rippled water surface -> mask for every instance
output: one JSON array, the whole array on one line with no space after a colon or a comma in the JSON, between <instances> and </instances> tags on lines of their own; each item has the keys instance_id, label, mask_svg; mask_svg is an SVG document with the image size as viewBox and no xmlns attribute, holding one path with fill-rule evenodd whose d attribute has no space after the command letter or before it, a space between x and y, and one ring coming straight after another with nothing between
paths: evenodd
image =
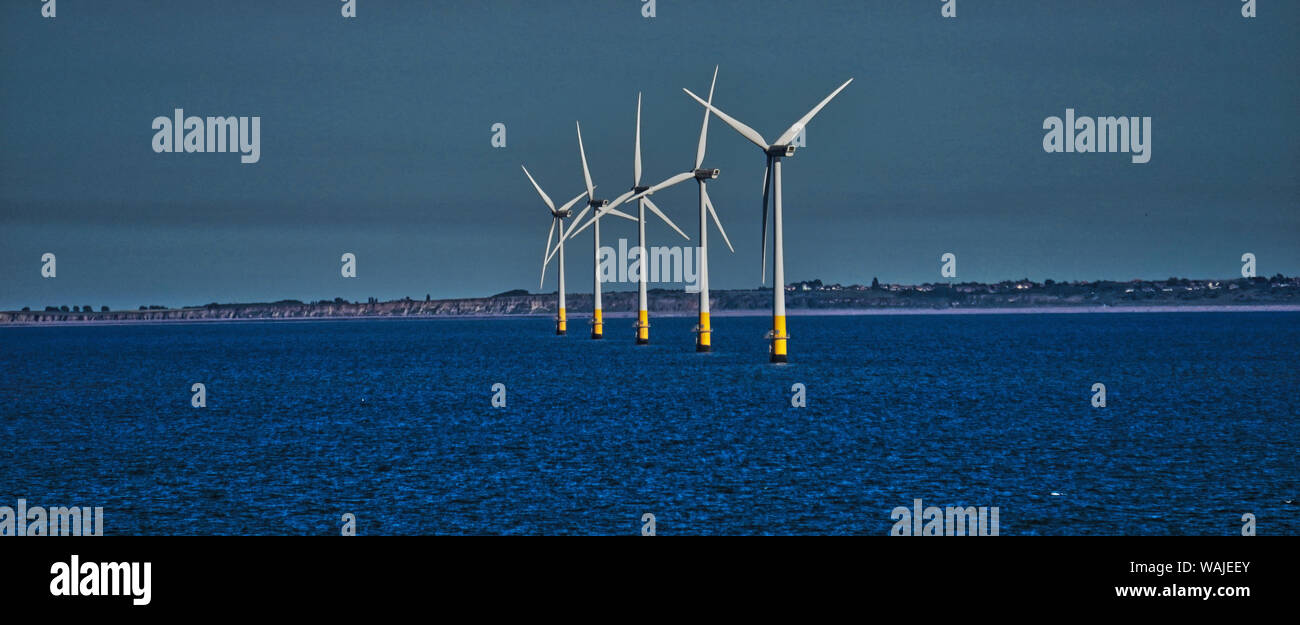
<instances>
[{"instance_id":1,"label":"rippled water surface","mask_svg":"<svg viewBox=\"0 0 1300 625\"><path fill-rule=\"evenodd\" d=\"M692 318L655 319L651 346L635 347L630 319L610 320L604 341L554 336L547 319L214 323L139 326L0 328L0 504L103 506L106 534L338 533L342 513L356 514L358 533L640 533L642 513L655 513L658 533L888 533L891 510L921 497L927 505L999 506L1001 534L1238 534L1243 512L1256 514L1259 534L1300 533L1300 411L1297 406L1300 313L1176 313L1133 314L793 317L790 365L766 364L765 318L717 318L712 355L693 352ZM191 384L206 384L207 408L191 408ZM790 407L791 386L806 385L807 408ZM1090 406L1094 382L1106 384L1107 407ZM491 407L492 385L506 384L506 408Z\"/></svg>"}]
</instances>

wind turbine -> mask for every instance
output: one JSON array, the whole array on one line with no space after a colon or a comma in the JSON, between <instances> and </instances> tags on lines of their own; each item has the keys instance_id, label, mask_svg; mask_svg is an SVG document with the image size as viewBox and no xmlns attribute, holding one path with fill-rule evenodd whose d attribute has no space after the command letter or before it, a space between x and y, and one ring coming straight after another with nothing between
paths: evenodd
<instances>
[{"instance_id":1,"label":"wind turbine","mask_svg":"<svg viewBox=\"0 0 1300 625\"><path fill-rule=\"evenodd\" d=\"M783 246L781 176L781 158L794 156L795 148L791 142L823 107L853 81L851 77L779 136L775 142L769 143L758 133L750 127L731 117L686 89L683 89L688 95L711 111L740 134L763 150L767 158L763 195L763 268L762 279L765 283L765 262L768 196L771 186L773 201L773 222L774 248L773 271L774 276L773 329L767 337L772 341L770 348L770 360L774 363L787 363L787 344L789 337L786 333L783 260Z\"/></svg>"},{"instance_id":2,"label":"wind turbine","mask_svg":"<svg viewBox=\"0 0 1300 625\"><path fill-rule=\"evenodd\" d=\"M588 225L595 224L593 242L593 268L594 272L593 293L593 316L591 322L591 339L603 339L603 317L601 293L600 258L600 233L599 218L609 213L629 220L636 221L632 216L617 210L615 207L631 196L631 192L626 193L612 202L605 199L594 199L594 187L585 156L585 149L583 145L580 124L575 121L585 183L587 188L588 206L583 209L574 220L575 224L581 221L588 211L594 208L595 212L591 220L581 228L574 228L565 236L561 238L552 254L562 251L565 240L574 236Z\"/></svg>"},{"instance_id":3,"label":"wind turbine","mask_svg":"<svg viewBox=\"0 0 1300 625\"><path fill-rule=\"evenodd\" d=\"M706 108L698 142L694 169L673 176L647 189L632 199L639 199L692 178L697 182L699 199L699 227L700 237L698 263L699 289L699 323L695 329L697 334L696 352L711 352L711 328L709 303L707 221L710 216L730 250L735 252L721 224L707 193L706 186L707 181L718 177L720 170L701 168L706 149L707 133L710 110ZM708 104L710 104L716 84L717 68L716 66L709 94Z\"/></svg>"},{"instance_id":4,"label":"wind turbine","mask_svg":"<svg viewBox=\"0 0 1300 625\"><path fill-rule=\"evenodd\" d=\"M639 296L638 319L635 325L636 331L636 344L640 345L649 344L649 331L647 286L651 260L646 242L645 229L647 208L689 241L688 236L674 223L648 198L650 187L641 185L642 168L640 130L641 126L641 94L638 94L635 141L634 164L634 183L630 190L617 198L603 212L607 212L611 209L630 199L637 199L638 209L639 240L638 244L639 254L638 288ZM603 211L598 210L596 215L587 223L577 228L574 233L578 233L601 216Z\"/></svg>"},{"instance_id":5,"label":"wind turbine","mask_svg":"<svg viewBox=\"0 0 1300 625\"><path fill-rule=\"evenodd\" d=\"M524 172L550 211L552 218L551 228L548 234L547 243L539 286L539 290L544 283L546 268L551 257L552 242L558 226L559 235L557 241L562 241L565 233L563 220L572 215L571 208L578 200L589 194L585 191L557 209L551 199L541 188L525 167L520 165ZM556 335L565 335L567 331L567 324L565 298L565 283L564 252L560 248L558 264L558 299L556 323Z\"/></svg>"}]
</instances>

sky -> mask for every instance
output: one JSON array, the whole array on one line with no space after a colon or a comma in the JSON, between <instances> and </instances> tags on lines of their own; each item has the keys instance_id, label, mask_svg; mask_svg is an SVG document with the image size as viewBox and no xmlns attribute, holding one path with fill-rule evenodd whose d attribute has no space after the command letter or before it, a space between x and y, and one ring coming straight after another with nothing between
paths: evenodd
<instances>
[{"instance_id":1,"label":"sky","mask_svg":"<svg viewBox=\"0 0 1300 625\"><path fill-rule=\"evenodd\" d=\"M788 2L657 0L654 18L644 18L639 0L438 2L357 0L357 18L345 19L330 0L174 2L62 0L49 20L35 0L0 7L0 310L57 305L125 308L284 300L475 297L520 288L537 291L550 216L519 168L526 166L557 203L584 189L573 122L580 121L598 195L611 198L631 186L636 98L642 93L644 184L691 168L703 109L681 91L707 92L714 66L720 67L714 104L772 139L846 79L856 79L807 127L807 145L783 163L786 281L922 283L940 281L941 254L956 254L958 281L1069 280L1240 276L1242 253L1254 253L1260 275L1300 274L1299 3L1258 0L1258 18L1242 18L1239 0L1025 2L1021 0L957 0L957 18L942 18L940 0ZM714 289L758 286L763 155L714 117L704 166L722 170L708 190L736 251L732 254L710 233L710 283ZM260 162L244 165L237 154L154 153L152 120L178 108L199 116L261 116ZM1076 115L1152 117L1151 161L1135 165L1126 154L1046 153L1044 119ZM646 227L650 245L692 245L698 231L696 190L688 183L655 195L656 203L693 239L689 243L657 220ZM591 292L591 235L583 232L566 258L569 291ZM636 224L611 219L602 229L602 244L635 243ZM339 275L344 252L357 257L357 278ZM42 278L42 253L56 254L57 277ZM506 124L506 147L492 147L495 123ZM554 265L541 292L556 289Z\"/></svg>"}]
</instances>

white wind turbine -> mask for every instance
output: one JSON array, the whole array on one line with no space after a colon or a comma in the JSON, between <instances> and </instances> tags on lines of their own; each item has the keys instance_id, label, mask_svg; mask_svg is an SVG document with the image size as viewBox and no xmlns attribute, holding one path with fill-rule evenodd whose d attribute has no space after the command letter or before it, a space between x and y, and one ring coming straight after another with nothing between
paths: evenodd
<instances>
[{"instance_id":1,"label":"white wind turbine","mask_svg":"<svg viewBox=\"0 0 1300 625\"><path fill-rule=\"evenodd\" d=\"M706 108L699 138L694 168L686 172L680 173L652 186L633 198L638 199L648 196L660 190L690 179L696 180L699 194L699 221L700 237L698 262L699 296L699 322L696 328L697 336L696 348L698 352L711 352L711 327L709 301L708 266L707 221L710 216L730 250L734 253L734 249L729 240L707 193L706 184L708 180L717 178L720 173L718 169L705 169L701 167L706 150L707 132L710 110ZM710 104L716 84L717 68L716 66L709 94L708 104Z\"/></svg>"},{"instance_id":2,"label":"white wind turbine","mask_svg":"<svg viewBox=\"0 0 1300 625\"><path fill-rule=\"evenodd\" d=\"M588 205L575 218L573 223L577 224L593 207L596 211L588 223L579 228L571 228L569 233L561 237L551 255L562 252L565 240L570 239L588 225L595 224L593 240L593 310L591 339L603 339L603 313L599 256L600 246L600 233L599 218L606 214L610 214L636 222L634 217L614 208L631 196L631 192L626 193L612 202L604 199L594 199L594 187L585 156L585 149L583 145L580 124L575 122L583 170L584 179L587 189Z\"/></svg>"},{"instance_id":3,"label":"white wind turbine","mask_svg":"<svg viewBox=\"0 0 1300 625\"><path fill-rule=\"evenodd\" d=\"M687 240L690 238L658 208L647 196L651 192L649 187L641 185L642 166L640 133L641 121L641 94L638 94L634 155L634 182L632 188L611 202L608 207L598 210L591 220L573 230L572 235L577 234L615 207L630 199L638 199L639 248L639 294L638 319L636 325L636 344L640 345L649 344L649 334L647 285L650 265L649 249L646 244L645 228L646 220L646 207Z\"/></svg>"},{"instance_id":4,"label":"white wind turbine","mask_svg":"<svg viewBox=\"0 0 1300 625\"><path fill-rule=\"evenodd\" d=\"M562 241L565 233L563 220L571 215L571 207L583 197L588 196L588 192L584 191L557 209L551 199L541 188L525 167L520 165L524 172L550 211L552 218L551 228L548 234L547 243L539 286L539 290L544 283L546 268L552 255L552 240ZM565 335L567 331L567 324L565 294L565 273L564 254L562 248L559 252L558 267L558 300L556 322L556 335ZM559 238L555 237L558 224Z\"/></svg>"},{"instance_id":5,"label":"white wind turbine","mask_svg":"<svg viewBox=\"0 0 1300 625\"><path fill-rule=\"evenodd\" d=\"M773 331L768 335L772 342L770 350L770 361L776 363L787 362L787 343L784 292L781 174L781 158L794 156L795 147L790 143L822 108L852 82L850 78L791 126L772 143L768 143L762 136L750 127L731 117L686 89L686 93L764 151L767 161L763 194L763 267L762 279L765 283L765 259L768 197L771 186L773 200L774 270Z\"/></svg>"}]
</instances>

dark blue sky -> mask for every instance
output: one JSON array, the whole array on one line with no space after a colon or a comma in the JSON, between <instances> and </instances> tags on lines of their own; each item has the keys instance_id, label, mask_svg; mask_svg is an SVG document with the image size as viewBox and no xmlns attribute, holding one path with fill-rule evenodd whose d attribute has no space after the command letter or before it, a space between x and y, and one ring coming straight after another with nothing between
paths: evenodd
<instances>
[{"instance_id":1,"label":"dark blue sky","mask_svg":"<svg viewBox=\"0 0 1300 625\"><path fill-rule=\"evenodd\" d=\"M34 0L0 6L0 307L177 305L282 299L478 296L515 288L535 290L549 217L518 167L525 163L554 199L573 197L583 187L572 123L581 120L594 179L608 198L630 186L635 96L644 91L645 181L658 180L691 166L701 110L680 89L705 92L714 64L721 65L714 104L772 138L847 77L857 79L809 125L807 147L785 163L786 277L845 282L937 282L942 252L958 254L958 280L1233 277L1243 252L1256 253L1260 274L1300 274L1300 145L1297 134L1300 3L1259 0L1259 18L1242 19L1237 0L1044 2L960 0L957 19L941 19L938 0L790 3L658 0L655 19L644 19L636 0L517 2L358 1L358 19L345 20L330 0L259 2L60 1L56 20L42 19ZM737 252L714 249L710 273L715 289L757 285L762 156L752 145L714 119L707 165L723 170L709 189ZM198 116L261 115L261 162L244 166L234 154L154 154L150 121L179 107ZM1070 107L1082 115L1152 116L1152 162L1136 166L1123 154L1048 154L1042 151L1043 120ZM696 228L693 184L656 195L657 202L693 237ZM590 291L589 242L568 263L571 290ZM635 237L635 224L620 221L603 230L606 241ZM339 277L341 253L358 255L358 279ZM58 254L58 278L40 278L41 253ZM492 149L490 126L506 123L508 148ZM681 242L668 228L652 225L651 243Z\"/></svg>"}]
</instances>

